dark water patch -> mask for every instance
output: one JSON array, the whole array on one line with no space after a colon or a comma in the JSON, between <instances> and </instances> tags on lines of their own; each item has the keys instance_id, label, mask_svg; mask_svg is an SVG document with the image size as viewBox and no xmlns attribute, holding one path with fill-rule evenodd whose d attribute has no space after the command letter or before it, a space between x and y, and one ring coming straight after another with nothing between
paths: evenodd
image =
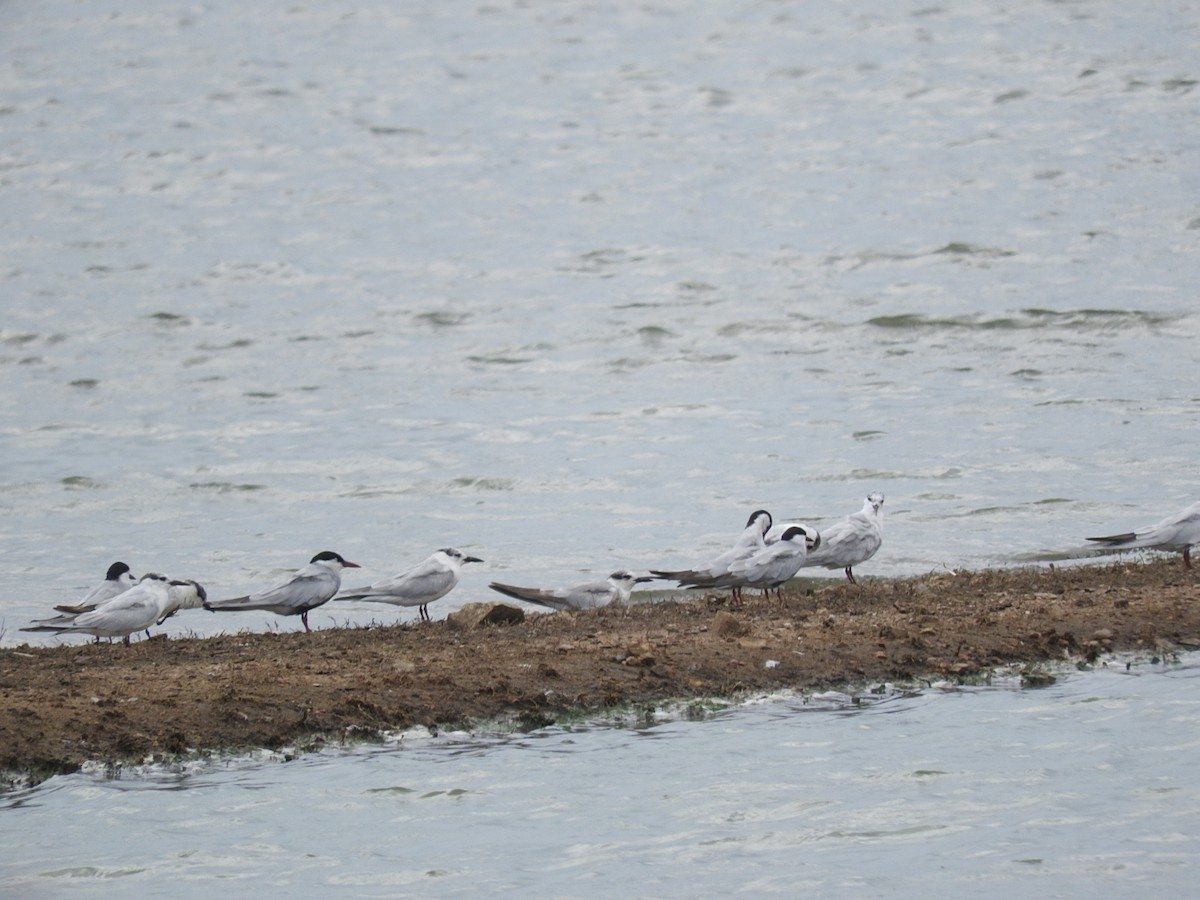
<instances>
[{"instance_id":1,"label":"dark water patch","mask_svg":"<svg viewBox=\"0 0 1200 900\"><path fill-rule=\"evenodd\" d=\"M414 315L414 322L436 328L451 327L462 324L469 319L469 314L455 313L444 311L431 311Z\"/></svg>"},{"instance_id":2,"label":"dark water patch","mask_svg":"<svg viewBox=\"0 0 1200 900\"><path fill-rule=\"evenodd\" d=\"M1190 92L1199 82L1197 80L1185 77L1176 77L1164 81L1162 85L1163 90L1168 93L1185 94Z\"/></svg>"},{"instance_id":3,"label":"dark water patch","mask_svg":"<svg viewBox=\"0 0 1200 900\"><path fill-rule=\"evenodd\" d=\"M1024 99L1030 96L1030 91L1023 89L1013 89L997 95L993 98L993 102L997 104L1002 104L1017 100Z\"/></svg>"},{"instance_id":4,"label":"dark water patch","mask_svg":"<svg viewBox=\"0 0 1200 900\"><path fill-rule=\"evenodd\" d=\"M674 333L667 329L660 326L643 326L637 330L636 335L646 343L656 344L662 342L665 338L675 337Z\"/></svg>"},{"instance_id":5,"label":"dark water patch","mask_svg":"<svg viewBox=\"0 0 1200 900\"><path fill-rule=\"evenodd\" d=\"M723 108L733 105L734 101L734 95L728 90L717 88L701 88L700 93L706 97L705 103L708 108Z\"/></svg>"},{"instance_id":6,"label":"dark water patch","mask_svg":"<svg viewBox=\"0 0 1200 900\"><path fill-rule=\"evenodd\" d=\"M483 491L511 491L515 489L517 483L514 479L484 476L461 476L449 482L453 488L478 490Z\"/></svg>"},{"instance_id":7,"label":"dark water patch","mask_svg":"<svg viewBox=\"0 0 1200 900\"><path fill-rule=\"evenodd\" d=\"M237 483L216 481L191 483L189 487L200 490L214 491L218 493L236 493L266 490L267 486L262 484L246 483Z\"/></svg>"},{"instance_id":8,"label":"dark water patch","mask_svg":"<svg viewBox=\"0 0 1200 900\"><path fill-rule=\"evenodd\" d=\"M686 362L704 364L720 364L732 361L737 359L737 354L712 354L688 353L681 358Z\"/></svg>"},{"instance_id":9,"label":"dark water patch","mask_svg":"<svg viewBox=\"0 0 1200 900\"><path fill-rule=\"evenodd\" d=\"M422 136L425 132L420 128L405 126L395 126L376 125L372 126L368 126L368 131L372 134L382 136Z\"/></svg>"},{"instance_id":10,"label":"dark water patch","mask_svg":"<svg viewBox=\"0 0 1200 900\"><path fill-rule=\"evenodd\" d=\"M497 353L485 355L469 355L466 359L470 362L478 363L486 365L520 365L534 361L532 356L520 356L502 353Z\"/></svg>"},{"instance_id":11,"label":"dark water patch","mask_svg":"<svg viewBox=\"0 0 1200 900\"><path fill-rule=\"evenodd\" d=\"M1032 404L1036 407L1061 406L1080 406L1085 405L1088 401L1077 399L1061 399L1041 401Z\"/></svg>"},{"instance_id":12,"label":"dark water patch","mask_svg":"<svg viewBox=\"0 0 1200 900\"><path fill-rule=\"evenodd\" d=\"M69 489L84 489L93 490L102 487L101 483L91 478L84 476L73 475L63 478L60 483L65 487Z\"/></svg>"},{"instance_id":13,"label":"dark water patch","mask_svg":"<svg viewBox=\"0 0 1200 900\"><path fill-rule=\"evenodd\" d=\"M601 274L610 275L609 268L615 266L629 263L639 258L631 256L625 249L608 247L586 252L580 255L575 265L568 267L570 271L581 272L591 274Z\"/></svg>"},{"instance_id":14,"label":"dark water patch","mask_svg":"<svg viewBox=\"0 0 1200 900\"><path fill-rule=\"evenodd\" d=\"M188 325L191 324L190 318L185 315L166 311L160 311L148 315L147 318L159 324L174 326Z\"/></svg>"},{"instance_id":15,"label":"dark water patch","mask_svg":"<svg viewBox=\"0 0 1200 900\"><path fill-rule=\"evenodd\" d=\"M1024 308L1007 315L990 317L977 313L948 316L932 316L921 313L902 313L871 318L866 321L867 325L888 329L928 329L1022 330L1027 329L1106 330L1137 326L1156 327L1176 321L1181 317L1177 314L1168 314L1145 311L1089 308L1059 311L1036 308Z\"/></svg>"},{"instance_id":16,"label":"dark water patch","mask_svg":"<svg viewBox=\"0 0 1200 900\"><path fill-rule=\"evenodd\" d=\"M83 379L76 379L70 382L69 381L69 386L82 389L93 389L97 387L100 382L96 379L87 378Z\"/></svg>"},{"instance_id":17,"label":"dark water patch","mask_svg":"<svg viewBox=\"0 0 1200 900\"><path fill-rule=\"evenodd\" d=\"M951 242L933 251L931 255L943 255L999 258L1017 256L1015 251L983 246L962 242Z\"/></svg>"},{"instance_id":18,"label":"dark water patch","mask_svg":"<svg viewBox=\"0 0 1200 900\"><path fill-rule=\"evenodd\" d=\"M610 371L618 372L638 370L655 364L657 360L650 358L622 357L609 362L608 367Z\"/></svg>"}]
</instances>

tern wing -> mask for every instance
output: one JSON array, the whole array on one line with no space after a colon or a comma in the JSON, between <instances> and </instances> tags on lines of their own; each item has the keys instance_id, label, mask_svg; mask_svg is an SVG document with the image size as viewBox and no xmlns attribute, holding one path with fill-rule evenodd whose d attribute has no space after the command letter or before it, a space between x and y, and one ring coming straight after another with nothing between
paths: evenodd
<instances>
[{"instance_id":1,"label":"tern wing","mask_svg":"<svg viewBox=\"0 0 1200 900\"><path fill-rule=\"evenodd\" d=\"M299 614L322 604L336 593L341 581L337 574L322 566L309 566L268 589L247 596L205 603L206 608L217 610L255 610L260 609L275 612L282 615Z\"/></svg>"},{"instance_id":2,"label":"tern wing","mask_svg":"<svg viewBox=\"0 0 1200 900\"><path fill-rule=\"evenodd\" d=\"M1109 547L1142 548L1181 548L1200 542L1200 501L1174 516L1169 517L1153 525L1138 529L1137 531L1087 539Z\"/></svg>"},{"instance_id":3,"label":"tern wing","mask_svg":"<svg viewBox=\"0 0 1200 900\"><path fill-rule=\"evenodd\" d=\"M402 606L418 606L434 601L448 593L459 582L458 574L434 560L429 560L409 570L396 576L373 583L369 588L347 591L337 595L336 600L357 600L386 603Z\"/></svg>"},{"instance_id":4,"label":"tern wing","mask_svg":"<svg viewBox=\"0 0 1200 900\"><path fill-rule=\"evenodd\" d=\"M853 516L836 523L821 533L821 546L807 556L802 567L822 566L828 568L843 568L861 563L872 557L882 545L882 536L879 528L862 516Z\"/></svg>"}]
</instances>

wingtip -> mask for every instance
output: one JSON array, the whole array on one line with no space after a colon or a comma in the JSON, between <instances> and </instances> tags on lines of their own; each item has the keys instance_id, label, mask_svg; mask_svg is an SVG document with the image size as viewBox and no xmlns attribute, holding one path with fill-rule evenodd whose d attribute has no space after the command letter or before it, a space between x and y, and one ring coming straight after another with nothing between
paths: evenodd
<instances>
[{"instance_id":1,"label":"wingtip","mask_svg":"<svg viewBox=\"0 0 1200 900\"><path fill-rule=\"evenodd\" d=\"M1093 537L1087 537L1086 540L1100 543L1113 544L1125 543L1136 540L1136 532L1130 532L1116 535Z\"/></svg>"}]
</instances>

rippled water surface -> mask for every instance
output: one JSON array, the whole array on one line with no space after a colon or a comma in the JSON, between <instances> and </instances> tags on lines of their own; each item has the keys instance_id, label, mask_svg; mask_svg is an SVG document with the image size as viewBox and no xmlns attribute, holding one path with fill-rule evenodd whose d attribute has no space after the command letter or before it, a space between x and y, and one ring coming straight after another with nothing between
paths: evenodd
<instances>
[{"instance_id":1,"label":"rippled water surface","mask_svg":"<svg viewBox=\"0 0 1200 900\"><path fill-rule=\"evenodd\" d=\"M256 589L329 547L362 564L362 580L385 577L448 545L485 558L432 613L486 597L486 580L558 585L624 567L683 566L712 556L757 506L819 525L857 509L868 490L887 493L884 548L858 574L884 577L1060 558L1092 535L1152 522L1197 500L1200 6L1191 2L799 2L256 4L93 1L0 6L0 642L76 643L18 628L95 584L111 561L199 580L218 598ZM1155 677L1095 676L1044 692L970 692L811 715L787 702L643 730L603 729L315 758L169 779L56 779L4 812L7 884L25 893L146 888L165 895L211 874L292 888L313 883L383 896L399 891L651 895L820 888L824 893L1098 892L1195 881L1195 790L1180 761L1194 753L1191 669ZM173 635L299 627L268 615L184 613L165 627ZM416 615L347 605L313 613L316 628Z\"/></svg>"},{"instance_id":2,"label":"rippled water surface","mask_svg":"<svg viewBox=\"0 0 1200 900\"><path fill-rule=\"evenodd\" d=\"M1112 896L1149 890L1188 893L1200 866L1200 796L1192 761L1200 748L1199 661L1185 657L1182 662L1090 672L1035 691L1006 686L883 697L834 694L760 702L703 719L582 726L508 737L409 736L389 746L275 762L201 766L192 774L153 774L112 780L84 774L62 777L8 799L0 815L7 860L0 867L0 888L17 896L112 895L209 896L215 883L237 893L334 891L347 896L547 896L678 897L817 893L821 896Z\"/></svg>"}]
</instances>

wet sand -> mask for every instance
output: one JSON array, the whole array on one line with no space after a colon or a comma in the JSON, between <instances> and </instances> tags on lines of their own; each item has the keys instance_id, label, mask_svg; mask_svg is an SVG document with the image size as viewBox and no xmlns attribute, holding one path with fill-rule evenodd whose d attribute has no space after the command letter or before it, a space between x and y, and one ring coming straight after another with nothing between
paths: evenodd
<instances>
[{"instance_id":1,"label":"wet sand","mask_svg":"<svg viewBox=\"0 0 1200 900\"><path fill-rule=\"evenodd\" d=\"M526 730L622 707L790 689L813 690L885 682L911 683L934 679L977 680L1000 667L1027 663L1031 683L1038 679L1038 663L1074 661L1083 666L1125 651L1165 657L1200 645L1200 576L1172 557L1148 563L1125 562L1064 568L949 573L897 580L864 578L861 582L796 580L780 599L755 596L736 606L724 595L673 594L655 602L574 614L523 611L523 621L480 625L476 606L446 620L381 627L238 634L202 639L156 637L139 643L0 648L0 769L12 784L78 770L87 761L122 763L179 758L195 752L295 747L298 751L414 727L465 728L502 721Z\"/></svg>"}]
</instances>

